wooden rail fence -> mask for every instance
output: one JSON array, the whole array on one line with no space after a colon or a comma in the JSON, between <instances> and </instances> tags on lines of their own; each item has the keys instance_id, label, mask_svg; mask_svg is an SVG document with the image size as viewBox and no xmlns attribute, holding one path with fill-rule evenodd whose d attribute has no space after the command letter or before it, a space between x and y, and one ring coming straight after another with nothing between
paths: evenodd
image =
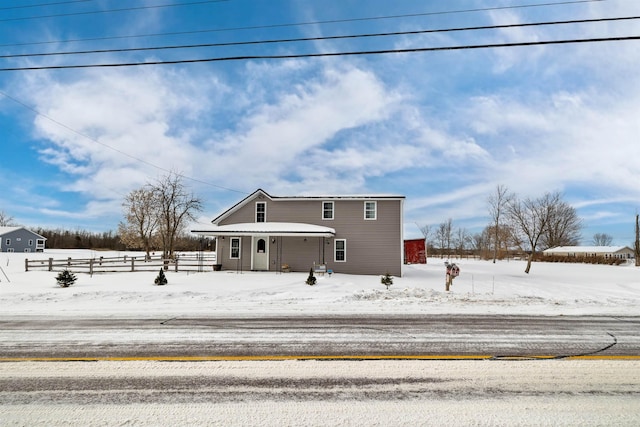
<instances>
[{"instance_id":1,"label":"wooden rail fence","mask_svg":"<svg viewBox=\"0 0 640 427\"><path fill-rule=\"evenodd\" d=\"M58 271L69 270L75 272L92 274L96 273L119 272L152 271L156 271L162 268L166 271L171 269L176 272L181 271L195 271L200 272L217 270L220 266L217 267L215 254L181 254L173 258L165 259L161 255L148 257L142 256L103 257L74 259L70 257L66 259L43 259L33 260L25 259L25 271L36 270Z\"/></svg>"}]
</instances>

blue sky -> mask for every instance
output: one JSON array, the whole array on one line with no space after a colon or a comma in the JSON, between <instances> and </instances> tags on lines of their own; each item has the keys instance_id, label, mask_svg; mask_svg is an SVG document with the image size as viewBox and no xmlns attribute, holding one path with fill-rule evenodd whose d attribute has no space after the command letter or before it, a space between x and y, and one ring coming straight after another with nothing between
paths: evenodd
<instances>
[{"instance_id":1,"label":"blue sky","mask_svg":"<svg viewBox=\"0 0 640 427\"><path fill-rule=\"evenodd\" d=\"M405 236L420 237L417 225L436 225L451 218L454 225L477 233L488 223L487 198L500 183L521 197L538 197L549 191L560 191L584 221L584 245L598 232L613 235L615 244L630 245L634 237L634 219L640 204L640 41L609 42L391 54L281 59L264 59L108 68L0 71L0 189L0 209L24 226L112 231L123 217L121 203L125 194L173 170L184 175L189 188L205 202L201 220L205 223L259 187L273 195L362 194L405 194ZM0 11L0 51L2 55L301 38L640 15L640 1L610 0L550 5L553 1L525 0L381 1L235 0L212 2L177 0L90 0L86 1L18 0L1 2ZM607 22L253 45L0 59L0 68L53 65L164 61L223 57L401 49L640 35L639 21Z\"/></svg>"}]
</instances>

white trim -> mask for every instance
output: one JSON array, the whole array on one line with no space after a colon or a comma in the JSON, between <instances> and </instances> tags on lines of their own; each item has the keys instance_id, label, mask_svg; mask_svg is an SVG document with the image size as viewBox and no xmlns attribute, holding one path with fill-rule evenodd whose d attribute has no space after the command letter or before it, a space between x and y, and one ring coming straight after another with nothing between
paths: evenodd
<instances>
[{"instance_id":1,"label":"white trim","mask_svg":"<svg viewBox=\"0 0 640 427\"><path fill-rule=\"evenodd\" d=\"M322 201L321 204L321 216L322 220L334 220L335 216L335 202L333 201ZM331 217L326 219L325 215L325 203L330 204L331 206Z\"/></svg>"},{"instance_id":2,"label":"white trim","mask_svg":"<svg viewBox=\"0 0 640 427\"><path fill-rule=\"evenodd\" d=\"M256 223L260 223L267 222L267 205L266 201L256 201L255 204L255 213L254 220ZM263 211L264 216L264 220L262 221L258 221L258 205L264 205L264 213Z\"/></svg>"},{"instance_id":3,"label":"white trim","mask_svg":"<svg viewBox=\"0 0 640 427\"><path fill-rule=\"evenodd\" d=\"M335 234L335 229L314 224L296 223L264 222L266 223L248 223L232 224L220 226L213 226L206 229L194 230L191 232L205 236L231 236L231 237L260 235L274 236L333 237Z\"/></svg>"},{"instance_id":4,"label":"white trim","mask_svg":"<svg viewBox=\"0 0 640 427\"><path fill-rule=\"evenodd\" d=\"M364 220L367 221L372 221L377 220L377 201L364 201L363 205L364 207ZM367 208L367 204L371 204L372 203L374 207L373 212L374 216L372 218L368 218L367 215L368 211Z\"/></svg>"},{"instance_id":5,"label":"white trim","mask_svg":"<svg viewBox=\"0 0 640 427\"><path fill-rule=\"evenodd\" d=\"M229 249L229 259L241 259L242 247L242 241L241 237L232 237L230 238ZM233 244L234 240L238 240L238 247L237 245L238 251L238 256L236 257L233 256L233 252L234 246Z\"/></svg>"},{"instance_id":6,"label":"white trim","mask_svg":"<svg viewBox=\"0 0 640 427\"><path fill-rule=\"evenodd\" d=\"M334 239L334 262L346 262L347 260L347 239ZM338 242L342 242L344 243L342 251L344 252L344 259L342 260L338 260L336 254L337 256L337 244Z\"/></svg>"}]
</instances>

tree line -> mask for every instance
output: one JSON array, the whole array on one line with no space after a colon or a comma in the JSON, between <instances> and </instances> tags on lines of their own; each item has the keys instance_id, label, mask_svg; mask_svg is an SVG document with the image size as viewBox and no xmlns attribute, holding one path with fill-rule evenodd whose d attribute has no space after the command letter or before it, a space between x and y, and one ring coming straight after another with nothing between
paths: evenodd
<instances>
[{"instance_id":1,"label":"tree line","mask_svg":"<svg viewBox=\"0 0 640 427\"><path fill-rule=\"evenodd\" d=\"M581 239L582 222L575 209L564 200L560 191L550 192L536 198L520 198L503 185L497 185L495 191L486 198L490 222L480 233L472 234L463 228L455 228L451 218L435 226L428 225L419 227L428 243L428 252L433 255L448 256L454 255L463 256L471 253L494 261L515 254L520 254L527 257L526 274L530 271L532 262L540 251L553 247L578 245ZM593 245L598 246L606 246L612 244L613 238L605 233L596 233L593 237Z\"/></svg>"}]
</instances>

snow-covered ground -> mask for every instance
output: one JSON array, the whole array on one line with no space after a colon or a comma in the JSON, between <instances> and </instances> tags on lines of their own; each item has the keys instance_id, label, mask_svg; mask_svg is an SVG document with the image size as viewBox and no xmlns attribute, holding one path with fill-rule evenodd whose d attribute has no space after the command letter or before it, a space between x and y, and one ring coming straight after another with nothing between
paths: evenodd
<instances>
[{"instance_id":1,"label":"snow-covered ground","mask_svg":"<svg viewBox=\"0 0 640 427\"><path fill-rule=\"evenodd\" d=\"M0 425L83 426L138 425L243 425L250 426L279 425L418 425L539 426L602 425L635 426L640 422L637 379L640 372L639 361L557 361L317 361L169 363L148 361L134 362L61 363L0 362L0 382L12 390L0 390ZM600 314L637 316L640 312L640 269L632 265L611 266L535 263L529 275L524 273L525 261L452 260L462 268L451 292L444 291L444 259L429 259L427 265L406 265L404 277L396 279L388 291L377 276L334 275L320 278L314 287L304 283L308 273L221 272L185 273L167 272L167 286L153 285L157 272L93 274L78 273L78 282L68 289L56 286L56 272L24 271L24 259L115 256L105 252L48 250L45 254L0 254L0 318L21 315L64 316L180 316L199 315L246 316L301 314L418 313L576 315Z\"/></svg>"},{"instance_id":2,"label":"snow-covered ground","mask_svg":"<svg viewBox=\"0 0 640 427\"><path fill-rule=\"evenodd\" d=\"M319 278L315 287L304 284L308 273L238 272L232 271L193 273L167 271L167 286L157 286L153 283L158 272L133 272L88 274L79 272L76 284L68 288L57 287L55 278L58 273L43 271L24 271L25 258L59 259L125 255L121 253L74 250L47 250L44 254L0 253L0 303L4 315L32 315L63 316L136 314L141 315L247 315L395 313L516 314L546 315L575 314L639 315L640 311L640 269L631 264L615 266L551 263L534 263L530 274L524 274L525 261L500 261L494 264L490 261L451 259L461 267L461 275L455 279L451 292L445 292L443 259L429 258L427 265L406 265L402 278L396 278L388 291L380 281L380 276L365 276L338 274Z\"/></svg>"}]
</instances>

